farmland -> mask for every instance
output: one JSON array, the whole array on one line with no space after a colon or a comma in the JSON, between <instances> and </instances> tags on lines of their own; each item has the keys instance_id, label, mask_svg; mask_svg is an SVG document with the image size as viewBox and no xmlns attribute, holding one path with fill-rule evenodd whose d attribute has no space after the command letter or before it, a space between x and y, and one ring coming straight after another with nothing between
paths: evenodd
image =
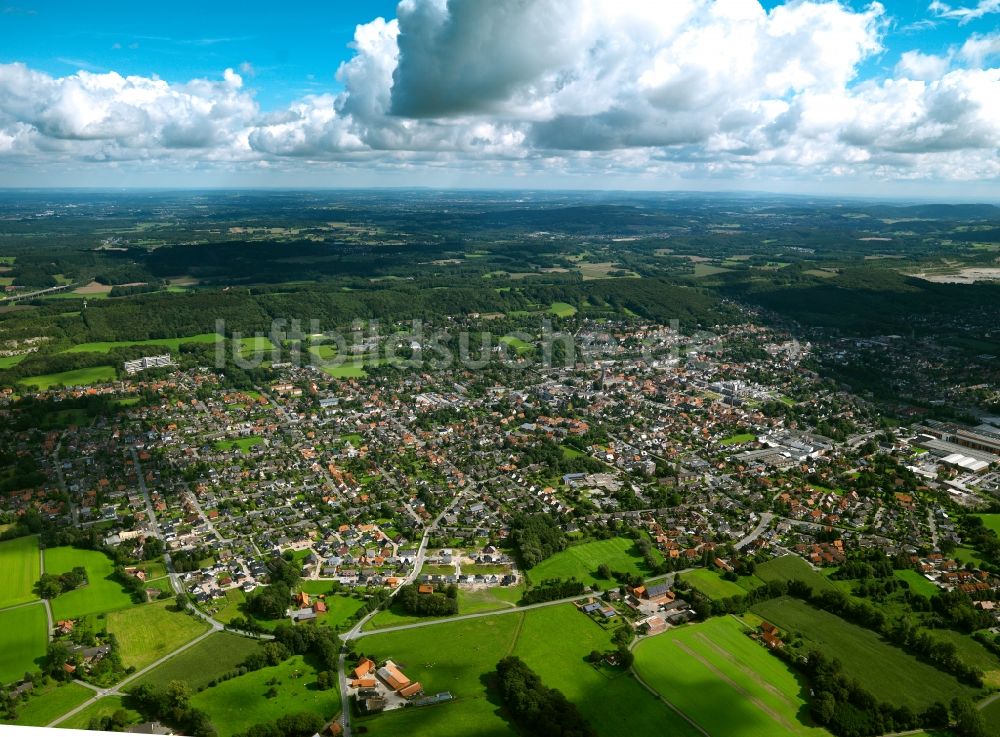
<instances>
[{"instance_id":1,"label":"farmland","mask_svg":"<svg viewBox=\"0 0 1000 737\"><path fill-rule=\"evenodd\" d=\"M597 567L605 562L612 571L619 571L637 575L648 574L642 558L635 549L635 542L629 538L618 537L605 540L594 541L571 546L543 561L527 572L530 583L537 584L544 580L556 578L567 579L574 578L587 584L598 582L609 584L614 581L597 578Z\"/></svg>"},{"instance_id":2,"label":"farmland","mask_svg":"<svg viewBox=\"0 0 1000 737\"><path fill-rule=\"evenodd\" d=\"M215 633L158 666L131 684L129 688L146 683L156 686L165 687L171 680L184 680L195 690L206 687L210 681L235 668L260 647L258 642L241 636L226 632Z\"/></svg>"},{"instance_id":3,"label":"farmland","mask_svg":"<svg viewBox=\"0 0 1000 737\"><path fill-rule=\"evenodd\" d=\"M933 596L940 591L937 585L927 579L915 570L906 569L894 571L894 575L901 580L905 581L909 585L910 589L916 593L929 597Z\"/></svg>"},{"instance_id":4,"label":"farmland","mask_svg":"<svg viewBox=\"0 0 1000 737\"><path fill-rule=\"evenodd\" d=\"M0 612L0 685L20 678L25 672L37 670L37 660L45 655L47 643L47 621L44 607L40 603L6 610Z\"/></svg>"},{"instance_id":5,"label":"farmland","mask_svg":"<svg viewBox=\"0 0 1000 737\"><path fill-rule=\"evenodd\" d=\"M43 391L55 386L79 386L112 381L116 378L115 369L111 366L104 365L49 374L27 377L17 383L29 387L33 387Z\"/></svg>"},{"instance_id":6,"label":"farmland","mask_svg":"<svg viewBox=\"0 0 1000 737\"><path fill-rule=\"evenodd\" d=\"M54 619L66 619L123 609L132 605L132 600L129 594L117 581L112 578L114 567L112 562L104 553L67 547L57 547L44 550L45 568L47 572L57 575L70 571L76 566L82 566L87 570L88 583L81 588L62 594L50 601Z\"/></svg>"},{"instance_id":7,"label":"farmland","mask_svg":"<svg viewBox=\"0 0 1000 737\"><path fill-rule=\"evenodd\" d=\"M219 341L222 337L215 333L204 333L178 338L169 338L127 341L109 341L83 343L72 346L63 352L70 353L92 352L101 353L107 353L117 348L136 346L155 346L175 351L179 349L180 345L193 343L200 344L213 343Z\"/></svg>"},{"instance_id":8,"label":"farmland","mask_svg":"<svg viewBox=\"0 0 1000 737\"><path fill-rule=\"evenodd\" d=\"M34 536L17 538L0 543L0 608L32 601L38 598L33 592L33 586L40 576L40 563L38 551L38 539Z\"/></svg>"},{"instance_id":9,"label":"farmland","mask_svg":"<svg viewBox=\"0 0 1000 737\"><path fill-rule=\"evenodd\" d=\"M315 688L316 669L301 656L294 656L276 666L267 667L221 683L196 694L191 699L192 706L203 709L218 728L220 737L226 737L243 731L255 724L272 721L286 714L300 712L312 712L326 719L332 718L340 710L339 691L335 688L321 692ZM270 698L265 695L271 687L267 682L276 679L277 696Z\"/></svg>"},{"instance_id":10,"label":"farmland","mask_svg":"<svg viewBox=\"0 0 1000 737\"><path fill-rule=\"evenodd\" d=\"M120 709L125 709L129 723L140 723L141 715L136 711L125 706L126 698L118 696L108 696L100 699L75 715L58 724L59 729L86 729L92 720L110 716Z\"/></svg>"},{"instance_id":11,"label":"farmland","mask_svg":"<svg viewBox=\"0 0 1000 737\"><path fill-rule=\"evenodd\" d=\"M807 687L789 667L747 636L743 626L731 618L715 618L703 623L671 630L660 636L643 640L635 649L635 669L642 679L710 734L731 737L775 737L782 735L824 735L825 731L803 722L806 706Z\"/></svg>"},{"instance_id":12,"label":"farmland","mask_svg":"<svg viewBox=\"0 0 1000 737\"><path fill-rule=\"evenodd\" d=\"M840 660L846 672L877 698L919 710L938 700L947 702L957 695L973 695L971 691L952 677L920 661L902 650L885 643L874 632L847 622L832 614L816 609L797 599L784 597L760 603L752 608L755 613L786 631L799 633L814 646L829 656Z\"/></svg>"},{"instance_id":13,"label":"farmland","mask_svg":"<svg viewBox=\"0 0 1000 737\"><path fill-rule=\"evenodd\" d=\"M27 702L18 706L16 723L20 725L35 726L45 726L63 714L93 697L94 692L83 686L72 682L61 684L53 681L43 686L36 686ZM4 720L0 720L0 723L14 723Z\"/></svg>"},{"instance_id":14,"label":"farmland","mask_svg":"<svg viewBox=\"0 0 1000 737\"><path fill-rule=\"evenodd\" d=\"M815 570L803 559L794 555L786 555L757 566L755 570L755 575L764 582L797 580L802 581L810 586L814 592L838 589L835 585L821 573Z\"/></svg>"},{"instance_id":15,"label":"farmland","mask_svg":"<svg viewBox=\"0 0 1000 737\"><path fill-rule=\"evenodd\" d=\"M206 631L209 627L204 621L191 615L175 611L173 600L164 600L107 614L107 629L117 637L123 663L127 667L132 666L141 669Z\"/></svg>"}]
</instances>

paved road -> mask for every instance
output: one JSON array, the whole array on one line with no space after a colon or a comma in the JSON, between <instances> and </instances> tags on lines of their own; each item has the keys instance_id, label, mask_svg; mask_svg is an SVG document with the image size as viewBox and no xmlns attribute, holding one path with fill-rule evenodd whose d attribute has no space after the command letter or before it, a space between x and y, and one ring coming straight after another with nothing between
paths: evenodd
<instances>
[{"instance_id":1,"label":"paved road","mask_svg":"<svg viewBox=\"0 0 1000 737\"><path fill-rule=\"evenodd\" d=\"M49 599L43 598L41 600L45 609L48 627L48 640L52 641L54 628L54 621ZM44 575L45 571L44 551L41 548L39 551L40 575Z\"/></svg>"},{"instance_id":2,"label":"paved road","mask_svg":"<svg viewBox=\"0 0 1000 737\"><path fill-rule=\"evenodd\" d=\"M756 540L767 529L774 517L774 515L768 512L762 514L760 522L754 530L746 536L734 544L734 548L740 549Z\"/></svg>"}]
</instances>

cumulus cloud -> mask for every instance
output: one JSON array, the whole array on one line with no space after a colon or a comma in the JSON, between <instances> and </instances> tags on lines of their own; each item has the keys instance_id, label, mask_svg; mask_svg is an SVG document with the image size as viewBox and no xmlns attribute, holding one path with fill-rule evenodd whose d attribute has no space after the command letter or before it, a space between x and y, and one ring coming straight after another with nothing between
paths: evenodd
<instances>
[{"instance_id":1,"label":"cumulus cloud","mask_svg":"<svg viewBox=\"0 0 1000 737\"><path fill-rule=\"evenodd\" d=\"M766 12L757 0L490 0L401 0L395 19L378 18L356 28L352 56L336 73L342 91L308 96L279 110L261 111L243 80L253 69L225 70L221 80L194 80L180 85L153 78L82 72L57 79L18 64L0 65L0 156L176 159L239 162L345 162L356 166L402 168L444 166L521 174L544 169L583 175L619 171L637 175L757 176L761 171L791 177L842 176L966 178L997 176L1000 139L1000 70L989 67L1000 49L1000 35L974 35L944 55L904 52L891 75L878 80L858 80L861 64L879 54L891 23L877 1L859 10L837 1L791 0ZM937 4L940 16L962 10Z\"/></svg>"}]
</instances>

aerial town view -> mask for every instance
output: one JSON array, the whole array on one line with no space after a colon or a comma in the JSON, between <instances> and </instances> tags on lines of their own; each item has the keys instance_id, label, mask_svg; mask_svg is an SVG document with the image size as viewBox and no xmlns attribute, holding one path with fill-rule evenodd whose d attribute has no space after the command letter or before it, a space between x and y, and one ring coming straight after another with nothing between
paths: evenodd
<instances>
[{"instance_id":1,"label":"aerial town view","mask_svg":"<svg viewBox=\"0 0 1000 737\"><path fill-rule=\"evenodd\" d=\"M255 3L143 8L116 2L102 7L26 2L0 11L0 735L60 737L66 730L201 737L896 737L1000 737L1000 19L996 1L696 0L668 4L595 0L413 0L336 4L307 12Z\"/></svg>"}]
</instances>

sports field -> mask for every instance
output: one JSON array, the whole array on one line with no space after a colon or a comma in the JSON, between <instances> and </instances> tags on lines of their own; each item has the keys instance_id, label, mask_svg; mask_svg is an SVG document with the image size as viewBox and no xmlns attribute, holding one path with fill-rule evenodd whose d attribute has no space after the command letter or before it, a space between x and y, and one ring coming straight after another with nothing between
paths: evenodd
<instances>
[{"instance_id":1,"label":"sports field","mask_svg":"<svg viewBox=\"0 0 1000 737\"><path fill-rule=\"evenodd\" d=\"M25 726L45 726L60 716L93 697L94 691L73 682L62 684L51 681L44 686L36 686L27 702L19 703L17 711L17 717L13 720L0 720L0 722Z\"/></svg>"},{"instance_id":2,"label":"sports field","mask_svg":"<svg viewBox=\"0 0 1000 737\"><path fill-rule=\"evenodd\" d=\"M50 374L27 377L19 381L19 384L29 387L34 387L41 391L45 391L54 386L62 385L67 387L93 384L113 381L116 377L115 369L111 366L105 365Z\"/></svg>"},{"instance_id":3,"label":"sports field","mask_svg":"<svg viewBox=\"0 0 1000 737\"><path fill-rule=\"evenodd\" d=\"M803 581L813 588L814 593L824 590L837 590L836 586L820 572L815 570L803 559L796 555L791 554L770 560L756 567L755 575L766 583L775 580L785 581L796 580Z\"/></svg>"},{"instance_id":4,"label":"sports field","mask_svg":"<svg viewBox=\"0 0 1000 737\"><path fill-rule=\"evenodd\" d=\"M204 688L212 680L234 669L252 653L260 648L259 642L227 632L219 632L211 635L195 645L163 663L129 685L128 690L146 683L164 688L171 680L183 680L196 689Z\"/></svg>"},{"instance_id":5,"label":"sports field","mask_svg":"<svg viewBox=\"0 0 1000 737\"><path fill-rule=\"evenodd\" d=\"M587 584L598 583L610 585L616 582L609 579L598 579L597 574L597 567L603 563L607 564L612 571L619 571L637 575L648 575L643 559L635 549L635 542L629 538L617 537L604 540L599 540L571 546L565 550L550 557L527 571L528 580L531 584L536 585L547 579L559 578L564 579L574 578Z\"/></svg>"},{"instance_id":6,"label":"sports field","mask_svg":"<svg viewBox=\"0 0 1000 737\"><path fill-rule=\"evenodd\" d=\"M808 688L789 667L747 636L745 627L731 617L719 617L698 624L670 630L662 635L643 640L635 648L635 669L644 681L714 737L751 737L820 736L828 733L803 721L807 710Z\"/></svg>"},{"instance_id":7,"label":"sports field","mask_svg":"<svg viewBox=\"0 0 1000 737\"><path fill-rule=\"evenodd\" d=\"M117 637L122 664L140 669L152 663L208 630L209 626L205 621L190 614L175 611L173 599L141 605L107 614L106 628Z\"/></svg>"},{"instance_id":8,"label":"sports field","mask_svg":"<svg viewBox=\"0 0 1000 737\"><path fill-rule=\"evenodd\" d=\"M130 341L94 342L77 344L62 352L67 353L93 352L102 353L107 353L116 348L135 346L157 346L177 351L182 344L191 343L196 343L200 344L217 342L221 337L215 333L204 333L178 338L168 338Z\"/></svg>"},{"instance_id":9,"label":"sports field","mask_svg":"<svg viewBox=\"0 0 1000 737\"><path fill-rule=\"evenodd\" d=\"M763 584L757 577L747 577L743 578L744 585L723 579L721 575L714 570L704 569L699 569L681 575L681 578L707 597L714 600L746 595L750 589Z\"/></svg>"},{"instance_id":10,"label":"sports field","mask_svg":"<svg viewBox=\"0 0 1000 737\"><path fill-rule=\"evenodd\" d=\"M877 698L918 711L939 700L948 703L957 695L974 696L974 691L962 685L954 678L918 660L904 651L886 643L873 632L848 622L830 613L816 609L797 599L785 597L760 603L752 611L786 631L797 632L830 657L840 660L846 672Z\"/></svg>"},{"instance_id":11,"label":"sports field","mask_svg":"<svg viewBox=\"0 0 1000 737\"><path fill-rule=\"evenodd\" d=\"M0 609L14 605L32 601L38 598L33 592L33 587L40 577L40 564L37 536L28 536L0 542Z\"/></svg>"},{"instance_id":12,"label":"sports field","mask_svg":"<svg viewBox=\"0 0 1000 737\"><path fill-rule=\"evenodd\" d=\"M62 594L51 601L52 614L56 620L76 618L85 615L102 613L126 608L133 605L130 595L119 583L111 578L114 568L112 561L102 552L78 549L70 547L47 548L44 552L46 572L58 575L70 571L77 566L82 566L87 570L88 584L79 589Z\"/></svg>"},{"instance_id":13,"label":"sports field","mask_svg":"<svg viewBox=\"0 0 1000 737\"><path fill-rule=\"evenodd\" d=\"M38 670L37 660L45 655L47 644L47 621L44 606L40 603L0 611L0 684L5 684L21 677L26 672Z\"/></svg>"},{"instance_id":14,"label":"sports field","mask_svg":"<svg viewBox=\"0 0 1000 737\"><path fill-rule=\"evenodd\" d=\"M330 719L340 711L339 688L320 691L315 688L317 670L301 656L295 656L278 665L261 669L201 691L192 697L190 705L205 710L222 737L246 731L251 725L273 721L286 714L300 712L313 712L325 719ZM269 698L265 695L272 686L267 683L274 678L277 682L273 687L278 691L276 696Z\"/></svg>"}]
</instances>

